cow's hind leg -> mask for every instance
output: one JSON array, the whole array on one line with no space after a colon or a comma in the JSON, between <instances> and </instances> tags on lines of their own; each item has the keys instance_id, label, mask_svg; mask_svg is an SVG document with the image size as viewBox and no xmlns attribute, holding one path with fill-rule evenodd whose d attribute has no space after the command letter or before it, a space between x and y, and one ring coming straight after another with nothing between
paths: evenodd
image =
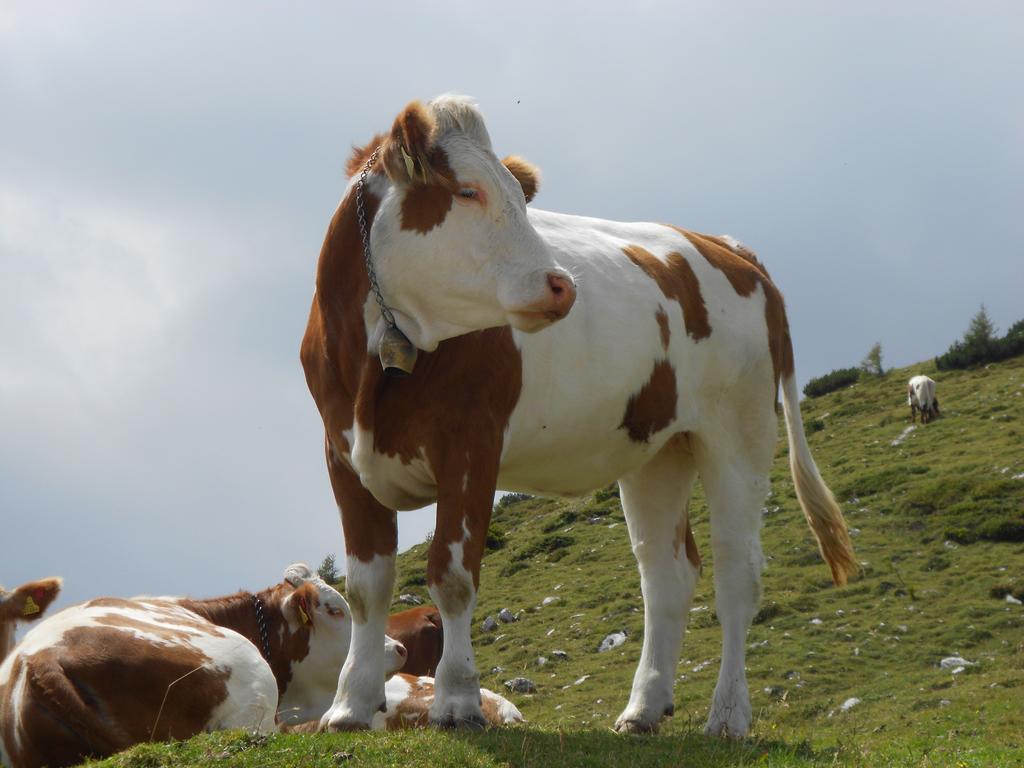
<instances>
[{"instance_id":1,"label":"cow's hind leg","mask_svg":"<svg viewBox=\"0 0 1024 768\"><path fill-rule=\"evenodd\" d=\"M739 403L734 420L729 419L702 439L695 441L698 468L709 506L717 615L723 631L721 667L705 729L708 734L742 737L749 731L752 715L745 670L745 640L761 595L761 575L764 563L760 539L763 503L769 489L769 475L777 429L776 417L770 401L760 401L756 397Z\"/></svg>"},{"instance_id":2,"label":"cow's hind leg","mask_svg":"<svg viewBox=\"0 0 1024 768\"><path fill-rule=\"evenodd\" d=\"M649 463L619 480L622 503L634 552L640 572L645 614L643 646L628 705L616 721L616 731L628 733L655 731L662 717L673 713L673 688L680 647L699 570L699 560L688 524L688 499L697 473L687 435L675 436Z\"/></svg>"},{"instance_id":3,"label":"cow's hind leg","mask_svg":"<svg viewBox=\"0 0 1024 768\"><path fill-rule=\"evenodd\" d=\"M332 731L368 728L375 713L385 707L385 630L395 581L395 555L397 547L397 524L395 512L381 505L361 484L353 472L328 450L329 475L341 512L347 556L346 592L352 615L352 636L347 657L340 674L336 696L332 705L321 719L321 727Z\"/></svg>"},{"instance_id":4,"label":"cow's hind leg","mask_svg":"<svg viewBox=\"0 0 1024 768\"><path fill-rule=\"evenodd\" d=\"M481 728L487 725L482 713L479 680L471 640L471 627L481 564L495 491L497 461L490 465L458 466L456 471L449 467L439 475L457 478L455 482L439 487L436 528L428 553L427 580L429 591L441 615L443 627L443 652L435 674L435 698L430 708L430 723L445 728Z\"/></svg>"}]
</instances>

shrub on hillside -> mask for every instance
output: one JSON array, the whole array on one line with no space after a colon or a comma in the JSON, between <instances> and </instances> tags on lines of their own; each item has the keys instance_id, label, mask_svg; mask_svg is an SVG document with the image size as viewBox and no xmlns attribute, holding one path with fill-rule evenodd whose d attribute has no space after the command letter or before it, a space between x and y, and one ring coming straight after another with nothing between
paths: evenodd
<instances>
[{"instance_id":1,"label":"shrub on hillside","mask_svg":"<svg viewBox=\"0 0 1024 768\"><path fill-rule=\"evenodd\" d=\"M864 374L874 376L879 378L885 376L886 372L882 363L882 352L880 342L876 342L869 351L860 364L860 369Z\"/></svg>"},{"instance_id":2,"label":"shrub on hillside","mask_svg":"<svg viewBox=\"0 0 1024 768\"><path fill-rule=\"evenodd\" d=\"M1011 326L1003 338L997 336L995 327L987 315L984 304L972 320L962 339L952 344L946 353L935 358L936 367L940 370L963 369L975 367L1024 354L1024 320L1019 321Z\"/></svg>"},{"instance_id":3,"label":"shrub on hillside","mask_svg":"<svg viewBox=\"0 0 1024 768\"><path fill-rule=\"evenodd\" d=\"M804 395L812 398L821 396L845 387L856 382L860 376L860 370L856 368L843 368L834 370L823 376L810 379L803 389Z\"/></svg>"}]
</instances>

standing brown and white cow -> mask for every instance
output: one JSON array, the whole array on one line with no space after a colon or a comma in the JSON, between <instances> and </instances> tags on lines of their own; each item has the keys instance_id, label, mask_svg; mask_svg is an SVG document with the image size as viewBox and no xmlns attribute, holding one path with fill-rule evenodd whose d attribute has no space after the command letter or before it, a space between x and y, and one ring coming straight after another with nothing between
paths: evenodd
<instances>
[{"instance_id":1,"label":"standing brown and white cow","mask_svg":"<svg viewBox=\"0 0 1024 768\"><path fill-rule=\"evenodd\" d=\"M396 512L437 502L436 529L428 552L427 584L444 622L444 647L429 718L438 725L482 724L479 681L469 634L495 487L548 495L578 495L618 479L645 600L644 643L629 702L616 723L620 731L651 731L673 708L673 679L699 565L688 521L688 496L699 474L709 500L718 616L723 628L722 664L706 728L709 733L746 734L752 719L744 667L744 639L758 603L763 562L759 532L777 433L776 400L781 386L796 493L837 585L857 569L842 514L814 464L803 433L788 325L781 294L753 254L730 238L712 237L658 224L616 222L526 209L539 184L537 170L515 156L499 162L479 111L464 97L447 96L405 107L389 132L355 153L349 165L350 183L330 223L320 255L315 293L301 352L307 382L325 425L327 463L345 534L348 596L353 610L353 638L334 702L321 724L328 729L367 728L385 699L382 641L395 578ZM377 353L396 348L388 316L420 352L409 377L385 377ZM371 291L368 262L381 294Z\"/></svg>"},{"instance_id":2,"label":"standing brown and white cow","mask_svg":"<svg viewBox=\"0 0 1024 768\"><path fill-rule=\"evenodd\" d=\"M74 765L90 757L107 756L144 740L185 739L199 732L227 728L245 728L267 733L277 729L278 721L299 722L321 717L333 699L336 678L349 648L350 610L343 597L300 563L287 568L284 582L257 593L244 592L203 601L180 597L100 598L63 610L35 627L0 666L0 756L5 766L28 768ZM381 639L387 673L402 667L405 651L399 644Z\"/></svg>"}]
</instances>

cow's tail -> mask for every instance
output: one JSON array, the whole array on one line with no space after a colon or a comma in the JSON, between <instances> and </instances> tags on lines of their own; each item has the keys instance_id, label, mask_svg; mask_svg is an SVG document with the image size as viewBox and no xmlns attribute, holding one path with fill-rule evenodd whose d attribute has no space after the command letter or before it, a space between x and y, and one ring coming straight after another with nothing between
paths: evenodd
<instances>
[{"instance_id":1,"label":"cow's tail","mask_svg":"<svg viewBox=\"0 0 1024 768\"><path fill-rule=\"evenodd\" d=\"M859 570L854 554L846 523L840 508L833 495L822 479L809 449L802 422L795 374L791 371L782 375L783 404L789 445L790 467L798 499L810 527L817 540L821 554L831 570L834 583L840 586L846 584L849 577Z\"/></svg>"}]
</instances>

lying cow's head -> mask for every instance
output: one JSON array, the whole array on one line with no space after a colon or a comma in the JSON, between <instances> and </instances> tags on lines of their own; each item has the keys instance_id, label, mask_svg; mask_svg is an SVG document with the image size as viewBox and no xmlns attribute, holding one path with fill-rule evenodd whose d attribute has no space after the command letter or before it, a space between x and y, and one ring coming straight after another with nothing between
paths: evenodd
<instances>
[{"instance_id":1,"label":"lying cow's head","mask_svg":"<svg viewBox=\"0 0 1024 768\"><path fill-rule=\"evenodd\" d=\"M18 621L30 622L41 618L49 606L57 598L62 586L62 579L54 577L22 584L9 593L0 585L0 662L9 653L14 644L15 627Z\"/></svg>"},{"instance_id":2,"label":"lying cow's head","mask_svg":"<svg viewBox=\"0 0 1024 768\"><path fill-rule=\"evenodd\" d=\"M297 722L320 717L330 706L335 694L339 674L348 653L351 639L351 612L347 602L343 596L303 563L296 563L285 569L284 580L295 590L282 601L282 614L294 630L304 626L309 630L309 643L304 656L292 662L291 677L280 699L279 708L281 718L288 722ZM404 647L389 637L385 637L385 674L390 675L398 671L404 665L406 654Z\"/></svg>"},{"instance_id":3,"label":"lying cow's head","mask_svg":"<svg viewBox=\"0 0 1024 768\"><path fill-rule=\"evenodd\" d=\"M538 171L519 157L499 161L492 150L489 136L479 111L464 97L444 96L426 106L414 101L402 111L380 149L379 160L391 184L370 183L366 191L384 195L372 224L371 245L374 265L388 306L394 311L398 325L418 348L430 351L441 341L471 331L509 324L523 331L536 332L568 314L577 294L572 276L558 264L527 218L526 204L537 189ZM378 342L385 328L372 295L366 305L372 347Z\"/></svg>"}]
</instances>

